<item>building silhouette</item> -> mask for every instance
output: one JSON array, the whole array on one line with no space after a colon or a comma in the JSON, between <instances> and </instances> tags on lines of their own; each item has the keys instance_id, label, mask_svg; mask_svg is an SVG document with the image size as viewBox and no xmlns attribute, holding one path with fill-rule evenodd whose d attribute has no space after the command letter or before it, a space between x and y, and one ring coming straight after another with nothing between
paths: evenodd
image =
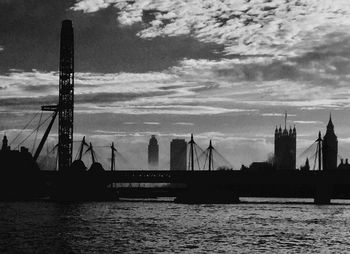
<instances>
[{"instance_id":1,"label":"building silhouette","mask_svg":"<svg viewBox=\"0 0 350 254\"><path fill-rule=\"evenodd\" d=\"M337 168L339 170L344 170L342 171L347 170L349 171L350 169L350 165L347 158L346 157L345 162L344 164L344 159L341 159L340 163Z\"/></svg>"},{"instance_id":2,"label":"building silhouette","mask_svg":"<svg viewBox=\"0 0 350 254\"><path fill-rule=\"evenodd\" d=\"M187 142L183 139L173 139L170 144L170 170L186 170L187 160Z\"/></svg>"},{"instance_id":3,"label":"building silhouette","mask_svg":"<svg viewBox=\"0 0 350 254\"><path fill-rule=\"evenodd\" d=\"M159 147L158 142L155 136L156 135L152 135L149 141L148 150L148 162L149 168L150 168L154 169L158 167L159 161Z\"/></svg>"},{"instance_id":4,"label":"building silhouette","mask_svg":"<svg viewBox=\"0 0 350 254\"><path fill-rule=\"evenodd\" d=\"M293 129L290 127L288 132L286 127L287 117L287 112L285 115L285 127L283 131L280 125L278 129L276 125L275 133L274 162L274 167L278 170L292 170L296 169L296 137L297 135L295 125Z\"/></svg>"},{"instance_id":5,"label":"building silhouette","mask_svg":"<svg viewBox=\"0 0 350 254\"><path fill-rule=\"evenodd\" d=\"M8 140L6 134L3 136L2 145L1 151L2 149L2 151L6 151L10 150L10 147L8 145Z\"/></svg>"},{"instance_id":6,"label":"building silhouette","mask_svg":"<svg viewBox=\"0 0 350 254\"><path fill-rule=\"evenodd\" d=\"M331 116L330 115L329 121L327 125L327 129L326 133L323 138L322 151L322 156L323 162L322 160L323 166L323 170L332 170L337 169L337 165L338 147L338 141L334 131L334 126L332 122Z\"/></svg>"}]
</instances>

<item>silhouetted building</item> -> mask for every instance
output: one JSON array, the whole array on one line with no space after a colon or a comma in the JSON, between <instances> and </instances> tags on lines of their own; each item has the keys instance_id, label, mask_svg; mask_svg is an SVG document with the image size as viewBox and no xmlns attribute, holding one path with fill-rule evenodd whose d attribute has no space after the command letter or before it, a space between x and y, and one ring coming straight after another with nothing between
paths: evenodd
<instances>
[{"instance_id":1,"label":"silhouetted building","mask_svg":"<svg viewBox=\"0 0 350 254\"><path fill-rule=\"evenodd\" d=\"M22 200L29 199L37 197L42 194L44 187L44 183L41 178L39 168L36 162L27 148L21 147L19 151L17 150L10 150L9 146L6 147L7 143L7 139L5 137L3 140L2 148L0 151L0 163L1 167L0 174L0 200Z\"/></svg>"},{"instance_id":2,"label":"silhouetted building","mask_svg":"<svg viewBox=\"0 0 350 254\"><path fill-rule=\"evenodd\" d=\"M285 127L283 132L281 126L275 129L275 137L274 160L274 165L277 170L292 170L296 169L296 134L297 136L295 125L293 129L290 127L289 132L286 127L286 122L287 114L285 117Z\"/></svg>"},{"instance_id":3,"label":"silhouetted building","mask_svg":"<svg viewBox=\"0 0 350 254\"><path fill-rule=\"evenodd\" d=\"M341 161L338 167L336 168L339 170L346 170L350 171L350 164L348 163L348 159L345 160L345 164L343 159L342 158Z\"/></svg>"},{"instance_id":4,"label":"silhouetted building","mask_svg":"<svg viewBox=\"0 0 350 254\"><path fill-rule=\"evenodd\" d=\"M10 148L8 145L8 140L6 135L4 135L2 142L2 146L1 150L3 151L7 151L11 149Z\"/></svg>"},{"instance_id":5,"label":"silhouetted building","mask_svg":"<svg viewBox=\"0 0 350 254\"><path fill-rule=\"evenodd\" d=\"M271 163L267 162L254 162L248 167L250 168L246 168L245 166L244 170L255 171L261 171L259 172L264 171L273 171L274 169L273 170L273 165Z\"/></svg>"},{"instance_id":6,"label":"silhouetted building","mask_svg":"<svg viewBox=\"0 0 350 254\"><path fill-rule=\"evenodd\" d=\"M338 141L334 131L334 126L332 122L331 115L327 126L327 130L325 135L323 138L322 149L323 169L324 170L332 170L337 169L337 165L338 147Z\"/></svg>"},{"instance_id":7,"label":"silhouetted building","mask_svg":"<svg viewBox=\"0 0 350 254\"><path fill-rule=\"evenodd\" d=\"M186 170L187 160L187 142L183 139L173 139L170 144L170 170Z\"/></svg>"},{"instance_id":8,"label":"silhouetted building","mask_svg":"<svg viewBox=\"0 0 350 254\"><path fill-rule=\"evenodd\" d=\"M148 162L149 168L157 168L159 163L159 147L158 142L155 136L156 135L152 135L149 141L148 150Z\"/></svg>"}]
</instances>

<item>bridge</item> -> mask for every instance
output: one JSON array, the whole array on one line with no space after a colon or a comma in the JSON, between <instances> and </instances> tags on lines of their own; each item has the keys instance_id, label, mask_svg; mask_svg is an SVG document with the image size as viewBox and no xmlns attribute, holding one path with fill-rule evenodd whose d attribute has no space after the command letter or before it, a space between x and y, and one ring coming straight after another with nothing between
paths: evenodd
<instances>
[{"instance_id":1,"label":"bridge","mask_svg":"<svg viewBox=\"0 0 350 254\"><path fill-rule=\"evenodd\" d=\"M346 171L309 171L305 172L296 170L294 171L276 171L266 172L234 170L208 171L181 171L159 170L119 170L115 171L108 171L97 173L92 176L96 181L102 181L107 185L114 183L154 183L183 184L182 191L195 188L201 190L201 189L212 190L219 189L229 191L234 195L240 197L275 197L298 198L313 198L316 203L330 203L330 199L350 199L350 172ZM58 171L41 171L43 177L50 182L55 182L58 178L66 176L72 178L78 177L82 179L83 175L88 176L90 172L83 172L77 175ZM173 196L173 188L165 187L163 190L169 189L169 196ZM163 192L162 196L166 196Z\"/></svg>"}]
</instances>

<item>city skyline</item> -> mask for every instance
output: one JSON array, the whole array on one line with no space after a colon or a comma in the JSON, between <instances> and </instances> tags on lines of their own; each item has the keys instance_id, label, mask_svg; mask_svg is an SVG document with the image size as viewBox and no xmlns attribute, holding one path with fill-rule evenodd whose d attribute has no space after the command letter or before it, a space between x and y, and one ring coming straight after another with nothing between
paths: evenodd
<instances>
[{"instance_id":1,"label":"city skyline","mask_svg":"<svg viewBox=\"0 0 350 254\"><path fill-rule=\"evenodd\" d=\"M75 88L76 98L74 139L78 140L87 135L94 143L108 145L114 140L123 154L129 158L134 154L139 155L135 167L147 163L147 153L140 144L146 147L150 135L155 134L160 137L160 147L168 148L171 139L178 137L189 139L190 133L194 134L197 143L206 147L212 138L214 144L236 168L254 161L265 161L273 150L275 125L283 125L284 110L289 112L289 125L298 125L297 156L317 138L318 129L324 136L330 111L339 141L339 153L345 158L350 156L350 136L348 115L349 95L347 88L349 59L348 46L349 8L342 0L332 3L313 1L301 4L296 1L283 2L243 1L232 7L229 2L209 1L190 1L185 9L180 3L144 1L127 2L99 1L64 1L53 5L54 1L32 3L3 1L0 9L3 25L0 31L0 89L1 93L0 131L7 134L10 141L40 107L58 101L58 78L59 30L61 19L72 18L76 35ZM169 157L168 149L163 149L160 159L164 164ZM297 158L297 167L306 160Z\"/></svg>"},{"instance_id":2,"label":"city skyline","mask_svg":"<svg viewBox=\"0 0 350 254\"><path fill-rule=\"evenodd\" d=\"M63 0L0 0L0 226L0 253L329 253L342 253L348 250L350 190L350 74L350 4L347 0Z\"/></svg>"}]
</instances>

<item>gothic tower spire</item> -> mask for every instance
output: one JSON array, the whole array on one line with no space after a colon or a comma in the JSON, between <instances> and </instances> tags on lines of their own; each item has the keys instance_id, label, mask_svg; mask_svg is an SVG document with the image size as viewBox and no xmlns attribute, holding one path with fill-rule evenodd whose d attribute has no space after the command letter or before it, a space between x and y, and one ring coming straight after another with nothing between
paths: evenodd
<instances>
[{"instance_id":1,"label":"gothic tower spire","mask_svg":"<svg viewBox=\"0 0 350 254\"><path fill-rule=\"evenodd\" d=\"M327 131L334 131L334 126L332 122L331 112L330 114L329 121L327 125Z\"/></svg>"},{"instance_id":2,"label":"gothic tower spire","mask_svg":"<svg viewBox=\"0 0 350 254\"><path fill-rule=\"evenodd\" d=\"M334 126L332 120L331 114L330 114L326 132L325 136L323 138L322 154L323 160L323 164L324 170L333 170L337 168L338 145L338 141L334 131Z\"/></svg>"}]
</instances>

